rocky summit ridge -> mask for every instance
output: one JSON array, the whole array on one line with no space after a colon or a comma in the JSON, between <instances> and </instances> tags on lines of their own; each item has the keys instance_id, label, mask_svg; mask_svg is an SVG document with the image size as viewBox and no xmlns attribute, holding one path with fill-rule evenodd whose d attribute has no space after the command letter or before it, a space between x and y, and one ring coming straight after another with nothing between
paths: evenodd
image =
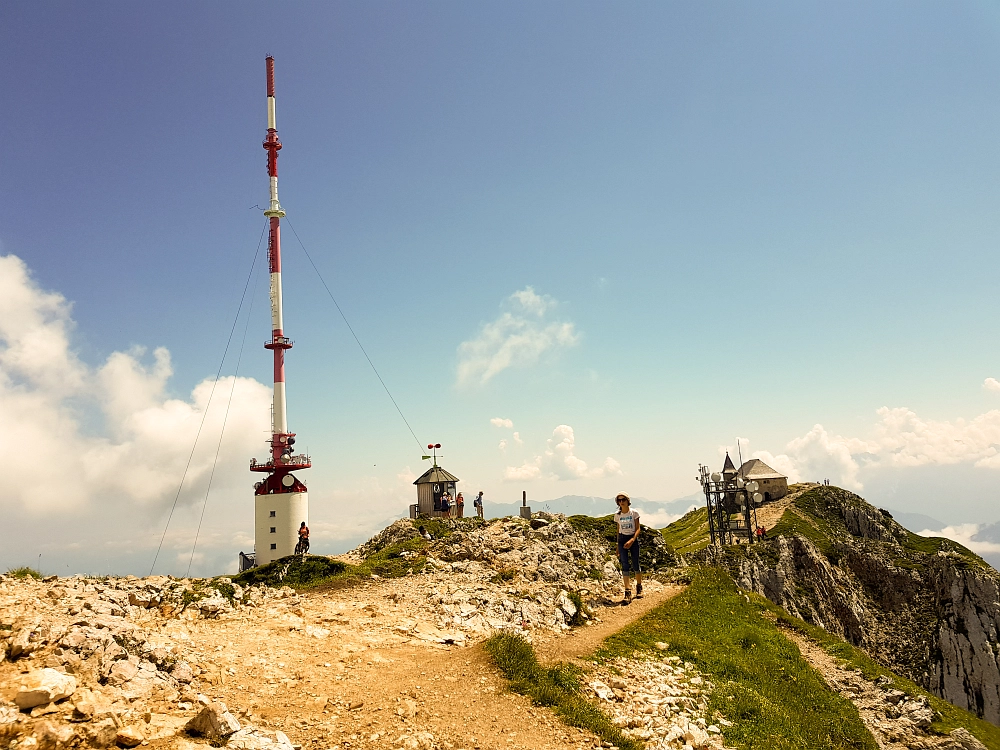
<instances>
[{"instance_id":1,"label":"rocky summit ridge","mask_svg":"<svg viewBox=\"0 0 1000 750\"><path fill-rule=\"evenodd\" d=\"M979 658L955 694L980 696L989 718L989 661L978 650L996 642L996 574L963 547L914 536L849 492L799 487L783 508L766 544L706 550L697 513L678 523L688 537L673 547L679 532L643 530L643 565L651 572L645 599L623 609L612 519L539 513L528 519L429 521L430 542L417 533L417 523L402 519L340 558L284 559L239 577L206 579L111 577L0 577L0 748L12 750L149 746L190 750L211 746L243 750L515 750L583 750L612 744L511 693L476 645L498 634L515 634L558 660L590 655L605 639L678 594L693 564L721 565L745 590L759 592L793 614L841 635L909 674L926 673L925 685L957 668L952 658ZM609 717L630 747L660 750L727 749L724 735L738 717L711 713L711 695L719 679L657 642L651 653L632 653L589 666L580 661L582 694ZM942 736L931 731L935 713L924 699L831 663L805 640L799 646L832 687L857 705L881 748L980 750L985 746L962 728ZM892 653L893 638L899 641L918 655Z\"/></svg>"},{"instance_id":2,"label":"rocky summit ridge","mask_svg":"<svg viewBox=\"0 0 1000 750\"><path fill-rule=\"evenodd\" d=\"M397 521L342 559L281 560L249 577L198 579L115 577L0 577L0 749L139 746L192 748L220 744L238 750L350 747L490 748L481 738L470 742L447 731L422 732L418 716L429 722L438 712L421 699L428 685L411 686L386 705L376 705L370 690L391 689L395 679L348 698L357 673L376 675L395 668L399 648L418 664L424 651L463 649L497 632L514 632L531 639L568 633L573 626L595 622L620 587L610 548L598 529L578 527L561 515L538 514L530 520L507 518L484 523L473 519L429 523L436 538L426 543L410 520ZM313 590L297 592L282 582L302 574L299 568L335 573ZM667 562L667 548L659 534L649 531L649 547ZM389 715L392 731L370 729ZM405 670L401 685L424 671ZM375 717L363 722L369 704ZM664 588L652 580L650 593Z\"/></svg>"}]
</instances>

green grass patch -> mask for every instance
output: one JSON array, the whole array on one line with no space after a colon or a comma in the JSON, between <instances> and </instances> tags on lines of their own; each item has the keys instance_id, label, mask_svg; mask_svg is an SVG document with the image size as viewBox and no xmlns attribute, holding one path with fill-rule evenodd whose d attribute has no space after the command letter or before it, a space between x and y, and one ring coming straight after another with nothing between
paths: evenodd
<instances>
[{"instance_id":1,"label":"green grass patch","mask_svg":"<svg viewBox=\"0 0 1000 750\"><path fill-rule=\"evenodd\" d=\"M443 539L451 535L456 525L460 524L465 525L479 525L483 523L476 518L466 519L454 519L427 518L411 520L412 526L416 529L422 526L428 531L435 540Z\"/></svg>"},{"instance_id":2,"label":"green grass patch","mask_svg":"<svg viewBox=\"0 0 1000 750\"><path fill-rule=\"evenodd\" d=\"M642 651L663 654L654 647L659 640L669 644L667 653L694 663L716 686L708 700L709 717L723 716L735 724L723 730L727 746L751 750L876 750L877 744L863 724L854 705L828 688L824 681L768 616L771 605L759 596L743 594L723 569L703 568L694 572L688 589L605 641L593 658L597 660L633 656Z\"/></svg>"},{"instance_id":3,"label":"green grass patch","mask_svg":"<svg viewBox=\"0 0 1000 750\"><path fill-rule=\"evenodd\" d=\"M249 569L233 577L232 580L242 586L263 585L274 587L290 586L294 588L304 588L314 586L342 574L349 567L346 563L321 556L306 555L304 559L297 555L293 555L276 560L266 565Z\"/></svg>"},{"instance_id":4,"label":"green grass patch","mask_svg":"<svg viewBox=\"0 0 1000 750\"><path fill-rule=\"evenodd\" d=\"M807 623L790 615L782 609L772 604L769 607L781 625L797 631L817 643L833 656L872 682L883 676L890 680L894 688L914 696L925 696L933 709L938 713L931 727L933 731L944 734L962 726L989 748L1000 748L1000 728L949 702L935 696L911 681L898 675L875 662L863 651L820 628Z\"/></svg>"},{"instance_id":5,"label":"green grass patch","mask_svg":"<svg viewBox=\"0 0 1000 750\"><path fill-rule=\"evenodd\" d=\"M936 555L939 551L952 555L954 564L960 568L970 568L991 569L988 563L979 556L964 546L947 538L937 537L924 537L904 529L906 537L902 544L903 548L908 551Z\"/></svg>"},{"instance_id":6,"label":"green grass patch","mask_svg":"<svg viewBox=\"0 0 1000 750\"><path fill-rule=\"evenodd\" d=\"M584 625L588 620L587 618L591 613L587 607L580 593L573 591L568 591L567 598L576 606L576 611L570 621L570 626L575 627Z\"/></svg>"},{"instance_id":7,"label":"green grass patch","mask_svg":"<svg viewBox=\"0 0 1000 750\"><path fill-rule=\"evenodd\" d=\"M14 568L7 571L6 575L16 578L31 578L40 580L43 576L39 571L27 566L21 566L23 567Z\"/></svg>"},{"instance_id":8,"label":"green grass patch","mask_svg":"<svg viewBox=\"0 0 1000 750\"><path fill-rule=\"evenodd\" d=\"M836 556L830 537L822 532L792 509L787 509L777 523L767 532L768 538L784 536L800 536L809 539L828 557Z\"/></svg>"},{"instance_id":9,"label":"green grass patch","mask_svg":"<svg viewBox=\"0 0 1000 750\"><path fill-rule=\"evenodd\" d=\"M498 633L484 642L484 648L495 664L508 681L511 690L529 697L537 705L549 707L568 725L589 730L602 739L624 750L642 750L644 744L628 737L601 711L581 693L577 670L566 664L559 664L545 669L540 665L531 645L520 635L509 633Z\"/></svg>"},{"instance_id":10,"label":"green grass patch","mask_svg":"<svg viewBox=\"0 0 1000 750\"><path fill-rule=\"evenodd\" d=\"M678 554L685 554L698 551L708 546L710 540L708 526L707 508L702 507L689 512L679 519L662 530L663 537L669 546L673 548Z\"/></svg>"},{"instance_id":11,"label":"green grass patch","mask_svg":"<svg viewBox=\"0 0 1000 750\"><path fill-rule=\"evenodd\" d=\"M348 577L369 577L374 574L384 578L394 578L421 571L426 563L426 557L425 553L428 543L420 537L415 537L403 542L392 545L368 557L364 562L357 566L349 566L344 575Z\"/></svg>"},{"instance_id":12,"label":"green grass patch","mask_svg":"<svg viewBox=\"0 0 1000 750\"><path fill-rule=\"evenodd\" d=\"M236 602L235 592L236 593L234 584L222 581L213 581L212 585L229 603L231 605L235 606Z\"/></svg>"},{"instance_id":13,"label":"green grass patch","mask_svg":"<svg viewBox=\"0 0 1000 750\"><path fill-rule=\"evenodd\" d=\"M490 579L491 582L497 584L502 584L514 580L519 572L513 568L500 568Z\"/></svg>"},{"instance_id":14,"label":"green grass patch","mask_svg":"<svg viewBox=\"0 0 1000 750\"><path fill-rule=\"evenodd\" d=\"M289 586L297 590L304 590L351 585L374 575L383 578L394 578L422 571L426 563L425 551L428 543L420 537L416 537L386 547L371 555L357 566L323 556L306 555L304 559L295 555L279 559L264 566L252 568L231 578L234 582L244 586L261 584L273 587Z\"/></svg>"},{"instance_id":15,"label":"green grass patch","mask_svg":"<svg viewBox=\"0 0 1000 750\"><path fill-rule=\"evenodd\" d=\"M206 597L203 592L190 589L188 589L183 592L181 599L181 611L185 610L187 607Z\"/></svg>"}]
</instances>

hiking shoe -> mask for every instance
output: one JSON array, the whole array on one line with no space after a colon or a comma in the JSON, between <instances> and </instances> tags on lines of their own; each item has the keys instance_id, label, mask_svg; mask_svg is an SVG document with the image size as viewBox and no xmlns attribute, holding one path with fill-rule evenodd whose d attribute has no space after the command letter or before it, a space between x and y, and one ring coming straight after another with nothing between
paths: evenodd
<instances>
[{"instance_id":1,"label":"hiking shoe","mask_svg":"<svg viewBox=\"0 0 1000 750\"><path fill-rule=\"evenodd\" d=\"M626 591L623 599L620 606L628 606L632 600L632 596L631 591Z\"/></svg>"},{"instance_id":2,"label":"hiking shoe","mask_svg":"<svg viewBox=\"0 0 1000 750\"><path fill-rule=\"evenodd\" d=\"M643 597L643 589L641 584L640 584L636 586L635 598L638 599Z\"/></svg>"}]
</instances>

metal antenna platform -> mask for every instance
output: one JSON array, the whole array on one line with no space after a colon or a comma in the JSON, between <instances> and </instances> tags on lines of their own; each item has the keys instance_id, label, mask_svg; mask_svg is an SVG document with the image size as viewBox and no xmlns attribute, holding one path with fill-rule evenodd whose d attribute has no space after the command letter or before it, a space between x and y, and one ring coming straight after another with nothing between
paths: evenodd
<instances>
[{"instance_id":1,"label":"metal antenna platform","mask_svg":"<svg viewBox=\"0 0 1000 750\"><path fill-rule=\"evenodd\" d=\"M757 524L756 506L762 500L755 481L746 482L742 477L730 472L710 473L708 467L699 464L699 480L706 498L709 531L711 544L720 546L754 542Z\"/></svg>"}]
</instances>

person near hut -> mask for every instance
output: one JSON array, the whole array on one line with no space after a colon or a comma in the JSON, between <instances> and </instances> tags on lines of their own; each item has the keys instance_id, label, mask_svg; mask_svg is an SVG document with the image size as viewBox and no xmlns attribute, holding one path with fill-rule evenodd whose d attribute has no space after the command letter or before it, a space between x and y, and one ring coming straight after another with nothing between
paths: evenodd
<instances>
[{"instance_id":1,"label":"person near hut","mask_svg":"<svg viewBox=\"0 0 1000 750\"><path fill-rule=\"evenodd\" d=\"M480 520L484 518L483 500L483 491L479 491L478 495L474 500L474 506L476 510L477 516Z\"/></svg>"},{"instance_id":2,"label":"person near hut","mask_svg":"<svg viewBox=\"0 0 1000 750\"><path fill-rule=\"evenodd\" d=\"M451 513L451 498L447 490L440 497L440 509L443 516L450 517Z\"/></svg>"},{"instance_id":3,"label":"person near hut","mask_svg":"<svg viewBox=\"0 0 1000 750\"><path fill-rule=\"evenodd\" d=\"M457 518L464 518L464 502L463 492L458 492L456 499L456 514Z\"/></svg>"},{"instance_id":4,"label":"person near hut","mask_svg":"<svg viewBox=\"0 0 1000 750\"><path fill-rule=\"evenodd\" d=\"M636 598L642 598L643 594L642 583L642 575L639 563L639 537L641 529L638 512L630 509L630 497L622 492L616 496L615 501L618 507L618 511L613 518L617 524L618 536L617 541L619 560L622 570L624 586L624 597L621 603L623 607L629 605L632 599L631 577L636 579Z\"/></svg>"}]
</instances>

